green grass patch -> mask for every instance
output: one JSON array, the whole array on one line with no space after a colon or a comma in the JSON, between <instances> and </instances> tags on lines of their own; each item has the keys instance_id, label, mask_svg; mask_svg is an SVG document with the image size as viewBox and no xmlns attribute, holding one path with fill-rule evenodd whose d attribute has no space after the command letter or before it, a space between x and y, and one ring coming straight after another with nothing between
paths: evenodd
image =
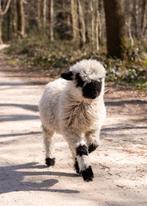
<instances>
[{"instance_id":1,"label":"green grass patch","mask_svg":"<svg viewBox=\"0 0 147 206\"><path fill-rule=\"evenodd\" d=\"M24 66L32 70L41 71L48 71L48 73L53 70L57 72L57 67L60 73L60 69L66 69L72 64L79 60L86 58L87 59L89 58L96 59L102 62L105 67L107 71L107 82L113 82L119 84L123 84L130 85L136 88L141 89L147 89L147 55L144 51L136 54L132 53L129 51L127 59L122 61L123 60L117 59L107 58L105 54L103 53L92 52L89 45L86 46L80 49L75 46L72 41L57 41L54 43L49 42L47 36L38 35L36 36L31 36L25 39L16 42L14 41L9 48L5 49L6 54L12 57L10 61L13 65L19 63Z\"/></svg>"}]
</instances>

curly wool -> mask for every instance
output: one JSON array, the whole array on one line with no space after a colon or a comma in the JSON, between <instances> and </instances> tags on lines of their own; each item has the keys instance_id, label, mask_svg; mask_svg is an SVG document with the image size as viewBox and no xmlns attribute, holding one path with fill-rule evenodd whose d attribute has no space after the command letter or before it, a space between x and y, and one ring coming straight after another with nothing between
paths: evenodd
<instances>
[{"instance_id":1,"label":"curly wool","mask_svg":"<svg viewBox=\"0 0 147 206\"><path fill-rule=\"evenodd\" d=\"M73 128L71 129L79 130L79 132L85 132L91 129L96 129L93 127L102 125L106 114L103 98L104 92L104 84L100 96L96 100L92 101L84 98L72 82L71 82L60 78L56 80L47 84L44 93L40 102L39 111L40 109L40 116L43 126L47 129L52 129L64 135L64 130L68 128ZM83 60L70 67L70 71L73 71L75 75L78 71L85 79L91 79L89 78L96 79L98 75L101 78L105 76L105 71L103 67L100 63L95 60Z\"/></svg>"},{"instance_id":2,"label":"curly wool","mask_svg":"<svg viewBox=\"0 0 147 206\"><path fill-rule=\"evenodd\" d=\"M40 118L42 123L44 134L46 151L46 155L47 159L51 154L50 153L51 136L56 132L63 135L67 141L71 150L74 159L76 158L79 165L80 171L84 171L86 167L92 176L93 174L89 165L88 156L84 157L86 155L79 157L76 153L76 148L79 144L81 149L83 143L80 141L86 140L84 144L84 149L88 145L92 148L96 148L99 143L99 139L100 131L106 116L106 111L103 98L104 94L104 89L105 69L98 61L94 60L83 60L70 67L70 71L72 75L69 81L60 78L54 81L47 84L39 104ZM85 98L82 93L82 88L77 86L76 77L78 73L84 82L88 82L100 80L102 84L101 90L99 95L96 99ZM84 180L87 178L92 179L93 177L88 176L88 177L83 176ZM83 175L87 174L87 172L84 172Z\"/></svg>"}]
</instances>

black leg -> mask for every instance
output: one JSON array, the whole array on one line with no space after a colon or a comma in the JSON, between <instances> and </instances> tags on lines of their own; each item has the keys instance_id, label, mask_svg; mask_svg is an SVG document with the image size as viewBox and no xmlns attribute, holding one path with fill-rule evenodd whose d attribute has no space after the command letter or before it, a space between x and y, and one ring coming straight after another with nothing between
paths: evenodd
<instances>
[{"instance_id":1,"label":"black leg","mask_svg":"<svg viewBox=\"0 0 147 206\"><path fill-rule=\"evenodd\" d=\"M88 168L82 171L82 174L84 181L88 181L86 182L92 181L94 176L93 173L91 166L88 167Z\"/></svg>"},{"instance_id":2,"label":"black leg","mask_svg":"<svg viewBox=\"0 0 147 206\"><path fill-rule=\"evenodd\" d=\"M75 159L74 168L77 174L80 174L80 171L77 159Z\"/></svg>"},{"instance_id":3,"label":"black leg","mask_svg":"<svg viewBox=\"0 0 147 206\"><path fill-rule=\"evenodd\" d=\"M49 158L49 157L45 159L45 162L48 167L56 165L55 164L55 158Z\"/></svg>"},{"instance_id":4,"label":"black leg","mask_svg":"<svg viewBox=\"0 0 147 206\"><path fill-rule=\"evenodd\" d=\"M81 173L84 180L85 181L90 182L88 181L92 181L94 176L93 173L92 169L88 162L90 161L87 161L89 157L88 156L88 149L86 145L85 144L81 145L81 143L76 149L77 158L78 164L79 170L80 168L80 173Z\"/></svg>"},{"instance_id":5,"label":"black leg","mask_svg":"<svg viewBox=\"0 0 147 206\"><path fill-rule=\"evenodd\" d=\"M89 153L93 152L94 151L95 151L98 146L99 145L97 145L93 143L89 145L88 148Z\"/></svg>"}]
</instances>

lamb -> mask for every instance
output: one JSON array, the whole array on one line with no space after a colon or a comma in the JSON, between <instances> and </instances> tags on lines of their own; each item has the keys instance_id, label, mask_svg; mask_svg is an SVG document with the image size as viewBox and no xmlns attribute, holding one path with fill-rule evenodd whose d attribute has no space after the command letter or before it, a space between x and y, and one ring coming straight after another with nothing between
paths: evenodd
<instances>
[{"instance_id":1,"label":"lamb","mask_svg":"<svg viewBox=\"0 0 147 206\"><path fill-rule=\"evenodd\" d=\"M67 142L72 153L73 158L74 162L74 166L77 173L81 175L85 181L92 181L94 177L93 171L91 166L89 162L89 154L95 150L98 146L100 142L100 131L106 116L106 110L103 97L104 96L105 70L101 63L95 60L90 59L88 60L85 59L78 62L70 67L69 71L62 73L61 77L47 84L39 104L40 117L42 124L42 128L43 132L45 149L46 153L45 161L47 166L53 166L55 163L55 158L53 158L50 149L52 137L55 132L62 134Z\"/></svg>"}]
</instances>

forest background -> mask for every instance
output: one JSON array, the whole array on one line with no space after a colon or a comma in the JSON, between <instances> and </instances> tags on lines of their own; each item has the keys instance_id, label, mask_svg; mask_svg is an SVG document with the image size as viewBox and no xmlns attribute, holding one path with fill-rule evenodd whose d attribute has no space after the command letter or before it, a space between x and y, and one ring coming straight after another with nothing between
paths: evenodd
<instances>
[{"instance_id":1,"label":"forest background","mask_svg":"<svg viewBox=\"0 0 147 206\"><path fill-rule=\"evenodd\" d=\"M107 81L119 84L135 86L140 89L147 89L147 0L63 0L0 0L0 44L7 44L10 46L4 51L9 57L9 63L16 65L19 64L32 71L35 71L49 75L59 74L62 69L66 69L70 65L83 58L93 58L102 62L107 69Z\"/></svg>"}]
</instances>

